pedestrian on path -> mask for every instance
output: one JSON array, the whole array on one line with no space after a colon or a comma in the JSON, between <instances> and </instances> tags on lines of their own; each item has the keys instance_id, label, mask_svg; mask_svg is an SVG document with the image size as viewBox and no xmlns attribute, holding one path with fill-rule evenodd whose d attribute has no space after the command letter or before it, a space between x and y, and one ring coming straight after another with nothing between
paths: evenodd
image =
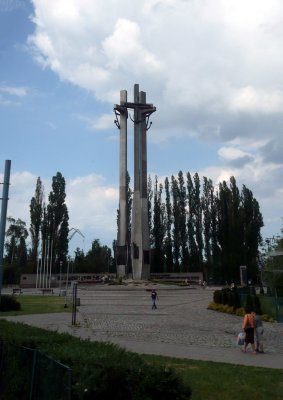
<instances>
[{"instance_id":1,"label":"pedestrian on path","mask_svg":"<svg viewBox=\"0 0 283 400\"><path fill-rule=\"evenodd\" d=\"M152 289L151 295L152 303L152 309L157 309L156 302L156 301L158 298L157 293L155 289Z\"/></svg>"},{"instance_id":2,"label":"pedestrian on path","mask_svg":"<svg viewBox=\"0 0 283 400\"><path fill-rule=\"evenodd\" d=\"M252 314L254 314L255 332L255 338L256 344L255 348L258 353L264 353L263 348L263 324L261 318L261 317L258 311Z\"/></svg>"},{"instance_id":3,"label":"pedestrian on path","mask_svg":"<svg viewBox=\"0 0 283 400\"><path fill-rule=\"evenodd\" d=\"M255 325L254 321L254 317L250 310L246 308L245 313L245 314L242 325L242 329L243 329L246 335L245 336L245 340L244 347L241 351L246 352L248 345L250 344L252 348L252 354L257 354L255 350L254 339L254 329Z\"/></svg>"}]
</instances>

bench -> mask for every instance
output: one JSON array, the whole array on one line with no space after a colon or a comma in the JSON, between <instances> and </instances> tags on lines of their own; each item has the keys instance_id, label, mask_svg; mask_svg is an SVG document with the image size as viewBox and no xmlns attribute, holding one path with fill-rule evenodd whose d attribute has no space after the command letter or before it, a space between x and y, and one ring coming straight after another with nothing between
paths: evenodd
<instances>
[{"instance_id":1,"label":"bench","mask_svg":"<svg viewBox=\"0 0 283 400\"><path fill-rule=\"evenodd\" d=\"M53 294L53 292L54 294L53 289L49 288L42 288L41 291L44 296L45 293L49 293Z\"/></svg>"},{"instance_id":2,"label":"bench","mask_svg":"<svg viewBox=\"0 0 283 400\"><path fill-rule=\"evenodd\" d=\"M22 292L21 288L13 288L12 290L12 294L16 294L17 293L21 294Z\"/></svg>"}]
</instances>

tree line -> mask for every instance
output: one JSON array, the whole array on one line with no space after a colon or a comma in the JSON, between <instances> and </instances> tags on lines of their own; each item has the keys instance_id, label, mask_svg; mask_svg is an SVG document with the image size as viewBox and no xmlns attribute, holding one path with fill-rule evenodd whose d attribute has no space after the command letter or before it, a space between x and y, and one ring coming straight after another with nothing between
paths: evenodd
<instances>
[{"instance_id":1,"label":"tree line","mask_svg":"<svg viewBox=\"0 0 283 400\"><path fill-rule=\"evenodd\" d=\"M39 263L46 259L52 266L52 273L59 273L60 268L65 271L69 261L72 272L98 272L113 271L113 260L111 256L111 249L106 246L101 245L99 239L95 239L92 244L92 248L85 254L82 250L78 248L75 253L75 259L70 261L68 256L69 236L69 214L66 202L66 185L65 180L61 173L59 171L52 179L52 189L48 196L48 202L45 201L44 187L40 177L37 178L35 192L30 202L30 226L28 230L25 221L11 217L7 217L8 227L6 234L4 268L4 272L3 279L4 283L12 283L18 281L21 273L36 273ZM28 238L31 242L27 245Z\"/></svg>"},{"instance_id":2,"label":"tree line","mask_svg":"<svg viewBox=\"0 0 283 400\"><path fill-rule=\"evenodd\" d=\"M202 182L197 173L193 175L180 171L177 176L166 177L163 182L159 182L158 177L148 179L148 208L151 252L151 272L179 272L200 271L204 272L204 279L216 282L238 282L240 265L247 265L249 278L256 281L258 273L258 247L262 240L260 232L263 222L259 205L252 192L244 185L239 190L233 175L228 182L224 181L215 186L210 178L203 177ZM68 258L69 213L66 203L66 185L62 173L58 172L52 179L52 189L49 194L47 204L45 200L44 187L39 176L37 180L34 194L30 203L30 226L28 230L25 221L8 217L9 226L6 235L6 246L4 278L13 275L15 271L35 273L39 259L48 258L52 264L52 271L58 274L60 264L66 269ZM77 248L70 267L73 272L115 272L115 252L116 240L113 240L113 253L108 246L101 245L99 239L94 239L90 250L85 254L82 249ZM132 198L133 192L130 186L130 177L128 173L127 180L128 226L128 235L130 244ZM29 235L30 245L25 244Z\"/></svg>"},{"instance_id":3,"label":"tree line","mask_svg":"<svg viewBox=\"0 0 283 400\"><path fill-rule=\"evenodd\" d=\"M243 185L241 191L237 186L235 178L231 176L229 182L224 181L215 186L210 178L203 177L202 183L197 172L193 175L179 171L177 176L166 177L164 182L159 182L157 175L154 180L149 176L148 183L148 205L151 253L151 272L179 272L200 271L204 272L204 279L216 282L239 282L239 268L242 264L247 266L249 277L254 283L258 276L258 247L262 240L260 231L263 224L263 220L259 205L251 190ZM132 192L128 189L128 209L131 210ZM130 217L128 231L130 236L130 221Z\"/></svg>"}]
</instances>

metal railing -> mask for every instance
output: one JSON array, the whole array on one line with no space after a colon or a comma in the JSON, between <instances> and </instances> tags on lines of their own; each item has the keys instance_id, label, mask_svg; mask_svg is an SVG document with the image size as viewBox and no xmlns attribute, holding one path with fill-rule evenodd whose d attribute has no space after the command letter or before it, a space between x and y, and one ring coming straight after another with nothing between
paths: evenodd
<instances>
[{"instance_id":1,"label":"metal railing","mask_svg":"<svg viewBox=\"0 0 283 400\"><path fill-rule=\"evenodd\" d=\"M62 400L71 400L71 369L67 366L60 363L36 349L14 345L8 343L0 340L0 398L7 400L21 399L22 400L47 400L51 399Z\"/></svg>"}]
</instances>

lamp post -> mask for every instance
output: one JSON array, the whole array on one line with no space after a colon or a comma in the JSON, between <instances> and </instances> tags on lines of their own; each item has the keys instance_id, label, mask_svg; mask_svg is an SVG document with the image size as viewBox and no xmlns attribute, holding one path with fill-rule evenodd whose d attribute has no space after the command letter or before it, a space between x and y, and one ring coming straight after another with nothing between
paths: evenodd
<instances>
[{"instance_id":1,"label":"lamp post","mask_svg":"<svg viewBox=\"0 0 283 400\"><path fill-rule=\"evenodd\" d=\"M69 271L70 261L70 257L68 257L67 268L66 286L65 293L65 301L64 308L67 308L67 301L68 287Z\"/></svg>"},{"instance_id":2,"label":"lamp post","mask_svg":"<svg viewBox=\"0 0 283 400\"><path fill-rule=\"evenodd\" d=\"M61 287L62 273L62 269L63 261L60 261L59 264L60 268L59 281L59 296L61 296Z\"/></svg>"}]
</instances>

